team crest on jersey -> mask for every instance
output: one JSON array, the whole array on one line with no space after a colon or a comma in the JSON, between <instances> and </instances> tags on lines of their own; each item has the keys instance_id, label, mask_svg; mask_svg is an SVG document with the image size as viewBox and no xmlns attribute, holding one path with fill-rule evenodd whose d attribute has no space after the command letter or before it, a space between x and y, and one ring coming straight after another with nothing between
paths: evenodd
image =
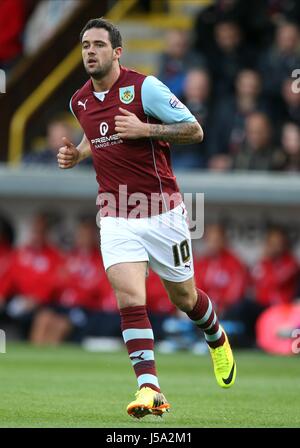
<instances>
[{"instance_id":1,"label":"team crest on jersey","mask_svg":"<svg viewBox=\"0 0 300 448\"><path fill-rule=\"evenodd\" d=\"M121 102L125 103L123 104L128 104L132 102L135 96L135 92L134 85L129 86L120 88L119 89L119 95Z\"/></svg>"}]
</instances>

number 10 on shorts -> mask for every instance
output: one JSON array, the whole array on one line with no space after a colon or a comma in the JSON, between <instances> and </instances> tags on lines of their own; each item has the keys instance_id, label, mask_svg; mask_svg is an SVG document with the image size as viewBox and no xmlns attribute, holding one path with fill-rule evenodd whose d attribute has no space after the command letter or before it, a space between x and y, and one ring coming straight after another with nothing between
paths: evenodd
<instances>
[{"instance_id":1,"label":"number 10 on shorts","mask_svg":"<svg viewBox=\"0 0 300 448\"><path fill-rule=\"evenodd\" d=\"M187 240L183 240L180 244L176 244L172 246L174 262L175 267L177 267L181 265L181 263L186 263L191 260L190 259L190 250L189 245Z\"/></svg>"}]
</instances>

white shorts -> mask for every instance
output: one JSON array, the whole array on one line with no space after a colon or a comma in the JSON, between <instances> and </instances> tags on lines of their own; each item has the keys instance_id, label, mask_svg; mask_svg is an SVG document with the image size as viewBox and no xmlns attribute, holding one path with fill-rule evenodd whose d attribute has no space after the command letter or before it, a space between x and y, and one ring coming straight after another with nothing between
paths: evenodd
<instances>
[{"instance_id":1,"label":"white shorts","mask_svg":"<svg viewBox=\"0 0 300 448\"><path fill-rule=\"evenodd\" d=\"M175 282L181 282L193 277L194 272L191 241L187 218L187 212L184 203L165 213L147 218L133 219L127 219L120 217L102 217L100 222L101 228L101 249L104 266L106 270L112 265L124 262L132 262L147 261L152 269L163 279Z\"/></svg>"}]
</instances>

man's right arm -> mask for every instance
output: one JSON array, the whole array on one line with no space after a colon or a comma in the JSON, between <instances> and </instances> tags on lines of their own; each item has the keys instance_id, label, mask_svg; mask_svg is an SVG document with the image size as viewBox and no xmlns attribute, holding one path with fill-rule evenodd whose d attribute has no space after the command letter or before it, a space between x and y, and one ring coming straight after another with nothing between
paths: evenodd
<instances>
[{"instance_id":1,"label":"man's right arm","mask_svg":"<svg viewBox=\"0 0 300 448\"><path fill-rule=\"evenodd\" d=\"M79 152L79 158L78 162L79 162L91 156L92 152L91 150L90 143L85 134L84 134L82 139L80 143L77 147L77 149Z\"/></svg>"},{"instance_id":2,"label":"man's right arm","mask_svg":"<svg viewBox=\"0 0 300 448\"><path fill-rule=\"evenodd\" d=\"M63 169L67 169L72 168L80 162L91 155L91 149L89 141L84 133L83 139L77 147L71 142L68 139L64 138L63 139L64 146L59 149L57 156L58 164L59 168Z\"/></svg>"}]
</instances>

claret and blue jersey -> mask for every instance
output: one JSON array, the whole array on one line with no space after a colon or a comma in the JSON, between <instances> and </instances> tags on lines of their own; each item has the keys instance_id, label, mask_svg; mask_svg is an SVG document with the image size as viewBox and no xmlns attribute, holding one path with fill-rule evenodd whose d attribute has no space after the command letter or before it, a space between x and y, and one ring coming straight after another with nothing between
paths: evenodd
<instances>
[{"instance_id":1,"label":"claret and blue jersey","mask_svg":"<svg viewBox=\"0 0 300 448\"><path fill-rule=\"evenodd\" d=\"M70 102L72 112L78 120L86 136L90 142L97 179L99 186L99 193L111 193L115 195L118 209L119 195L119 185L126 185L128 196L137 192L143 193L150 199L151 193L170 194L178 193L178 200L173 207L181 202L179 191L171 166L170 149L168 143L148 138L133 140L121 139L115 129L115 116L120 115L119 106L133 113L143 122L167 124L185 122L193 122L197 120L186 107L177 99L163 83L153 76L147 76L121 66L120 76L109 91L97 93L93 92L93 85L91 79L75 93Z\"/></svg>"}]
</instances>

